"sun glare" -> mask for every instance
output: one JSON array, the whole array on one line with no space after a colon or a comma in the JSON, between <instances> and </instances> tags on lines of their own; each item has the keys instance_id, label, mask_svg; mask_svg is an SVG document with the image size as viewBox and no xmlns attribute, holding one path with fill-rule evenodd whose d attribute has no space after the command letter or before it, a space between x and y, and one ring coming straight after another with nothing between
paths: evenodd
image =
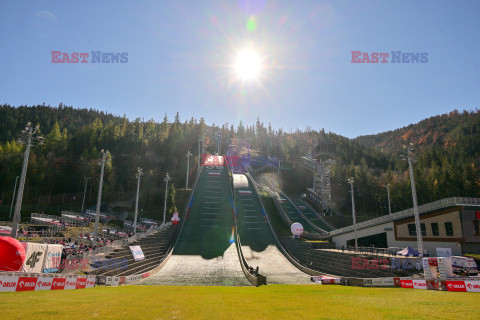
<instances>
[{"instance_id":1,"label":"sun glare","mask_svg":"<svg viewBox=\"0 0 480 320\"><path fill-rule=\"evenodd\" d=\"M234 67L236 76L240 79L246 81L259 79L258 78L260 75L262 67L262 62L260 57L256 51L251 48L247 48L240 52L238 54L234 63Z\"/></svg>"}]
</instances>

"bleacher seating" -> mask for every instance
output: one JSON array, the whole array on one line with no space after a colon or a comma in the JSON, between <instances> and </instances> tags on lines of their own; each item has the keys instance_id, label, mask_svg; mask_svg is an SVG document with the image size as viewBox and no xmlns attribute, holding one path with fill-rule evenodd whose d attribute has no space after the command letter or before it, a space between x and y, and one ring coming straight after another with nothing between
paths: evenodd
<instances>
[{"instance_id":1,"label":"bleacher seating","mask_svg":"<svg viewBox=\"0 0 480 320\"><path fill-rule=\"evenodd\" d=\"M301 264L311 269L321 272L344 277L358 277L362 278L385 277L391 277L394 275L392 271L388 269L352 269L352 257L358 256L347 253L327 251L322 249L322 245L326 249L335 249L334 245L330 243L315 243L315 247L320 249L315 249L311 243L286 237L281 238L282 243L289 253L295 257Z\"/></svg>"},{"instance_id":2,"label":"bleacher seating","mask_svg":"<svg viewBox=\"0 0 480 320\"><path fill-rule=\"evenodd\" d=\"M172 225L165 229L157 232L147 237L115 250L107 255L105 259L111 260L115 262L122 261L121 263L107 264L97 261L99 267L89 273L104 276L124 276L143 273L151 270L158 266L167 252L174 238L174 235L177 227ZM139 245L143 252L145 259L140 261L135 261L129 247L130 246Z\"/></svg>"}]
</instances>

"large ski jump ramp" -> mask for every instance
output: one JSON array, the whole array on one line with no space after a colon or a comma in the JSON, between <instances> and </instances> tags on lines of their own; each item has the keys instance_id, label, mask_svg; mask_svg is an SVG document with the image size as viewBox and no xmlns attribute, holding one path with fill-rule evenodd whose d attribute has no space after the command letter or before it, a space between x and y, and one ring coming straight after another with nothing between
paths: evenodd
<instances>
[{"instance_id":1,"label":"large ski jump ramp","mask_svg":"<svg viewBox=\"0 0 480 320\"><path fill-rule=\"evenodd\" d=\"M212 285L235 286L251 286L242 270L234 241L234 220L232 206L232 197L230 183L226 166L203 168L195 188L191 206L178 241L172 254L163 268L158 272L140 283L142 285Z\"/></svg>"}]
</instances>

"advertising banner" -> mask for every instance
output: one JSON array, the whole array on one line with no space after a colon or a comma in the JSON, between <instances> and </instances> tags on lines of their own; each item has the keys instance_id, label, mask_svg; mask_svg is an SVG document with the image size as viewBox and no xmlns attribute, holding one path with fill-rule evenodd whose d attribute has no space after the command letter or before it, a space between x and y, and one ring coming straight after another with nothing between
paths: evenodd
<instances>
[{"instance_id":1,"label":"advertising banner","mask_svg":"<svg viewBox=\"0 0 480 320\"><path fill-rule=\"evenodd\" d=\"M394 278L392 277L387 277L385 278L378 278L364 279L364 285L367 286L374 286L378 287L385 286L389 286L393 287L394 285Z\"/></svg>"},{"instance_id":2,"label":"advertising banner","mask_svg":"<svg viewBox=\"0 0 480 320\"><path fill-rule=\"evenodd\" d=\"M452 280L448 280L447 279L446 284L448 291L465 292L467 291L465 284L465 281Z\"/></svg>"},{"instance_id":3,"label":"advertising banner","mask_svg":"<svg viewBox=\"0 0 480 320\"><path fill-rule=\"evenodd\" d=\"M88 276L87 279L85 288L90 288L95 287L96 280L95 282L95 276Z\"/></svg>"},{"instance_id":4,"label":"advertising banner","mask_svg":"<svg viewBox=\"0 0 480 320\"><path fill-rule=\"evenodd\" d=\"M413 280L411 279L401 279L403 278L400 279L402 289L403 288L412 289L414 288L413 284Z\"/></svg>"},{"instance_id":5,"label":"advertising banner","mask_svg":"<svg viewBox=\"0 0 480 320\"><path fill-rule=\"evenodd\" d=\"M480 281L473 281L467 280L466 282L465 280L465 285L467 292L480 292Z\"/></svg>"},{"instance_id":6,"label":"advertising banner","mask_svg":"<svg viewBox=\"0 0 480 320\"><path fill-rule=\"evenodd\" d=\"M119 283L119 277L107 277L106 280L106 285L118 285Z\"/></svg>"},{"instance_id":7,"label":"advertising banner","mask_svg":"<svg viewBox=\"0 0 480 320\"><path fill-rule=\"evenodd\" d=\"M34 291L36 287L37 279L37 277L19 277L17 284L17 286L15 291L19 292L20 291Z\"/></svg>"},{"instance_id":8,"label":"advertising banner","mask_svg":"<svg viewBox=\"0 0 480 320\"><path fill-rule=\"evenodd\" d=\"M130 249L133 255L135 261L140 261L145 259L145 257L141 248L138 244L137 246L129 246Z\"/></svg>"},{"instance_id":9,"label":"advertising banner","mask_svg":"<svg viewBox=\"0 0 480 320\"><path fill-rule=\"evenodd\" d=\"M84 277L78 277L77 280L75 289L84 289L86 286L87 279Z\"/></svg>"},{"instance_id":10,"label":"advertising banner","mask_svg":"<svg viewBox=\"0 0 480 320\"><path fill-rule=\"evenodd\" d=\"M51 290L64 290L66 283L66 278L54 278L52 282Z\"/></svg>"},{"instance_id":11,"label":"advertising banner","mask_svg":"<svg viewBox=\"0 0 480 320\"><path fill-rule=\"evenodd\" d=\"M10 292L52 290L79 289L95 287L96 281L96 276L86 276L66 275L59 277L55 277L55 275L30 274L12 273L0 273L0 292Z\"/></svg>"},{"instance_id":12,"label":"advertising banner","mask_svg":"<svg viewBox=\"0 0 480 320\"><path fill-rule=\"evenodd\" d=\"M54 277L38 277L38 279L36 285L36 291L43 290L51 290L52 285Z\"/></svg>"},{"instance_id":13,"label":"advertising banner","mask_svg":"<svg viewBox=\"0 0 480 320\"><path fill-rule=\"evenodd\" d=\"M415 289L427 289L427 287L426 280L412 280L414 290Z\"/></svg>"},{"instance_id":14,"label":"advertising banner","mask_svg":"<svg viewBox=\"0 0 480 320\"><path fill-rule=\"evenodd\" d=\"M77 277L75 276L67 276L66 279L64 290L67 290L76 289L77 279Z\"/></svg>"},{"instance_id":15,"label":"advertising banner","mask_svg":"<svg viewBox=\"0 0 480 320\"><path fill-rule=\"evenodd\" d=\"M31 273L41 273L44 261L46 249L47 249L47 244L29 243L21 243L25 246L26 256L25 261L22 267L22 272Z\"/></svg>"},{"instance_id":16,"label":"advertising banner","mask_svg":"<svg viewBox=\"0 0 480 320\"><path fill-rule=\"evenodd\" d=\"M12 292L16 291L16 289L18 281L19 276L9 275L0 275L0 292Z\"/></svg>"},{"instance_id":17,"label":"advertising banner","mask_svg":"<svg viewBox=\"0 0 480 320\"><path fill-rule=\"evenodd\" d=\"M60 266L61 260L61 256L63 248L63 246L58 244L49 244L46 250L44 263L42 271L44 273L53 273L57 272Z\"/></svg>"}]
</instances>

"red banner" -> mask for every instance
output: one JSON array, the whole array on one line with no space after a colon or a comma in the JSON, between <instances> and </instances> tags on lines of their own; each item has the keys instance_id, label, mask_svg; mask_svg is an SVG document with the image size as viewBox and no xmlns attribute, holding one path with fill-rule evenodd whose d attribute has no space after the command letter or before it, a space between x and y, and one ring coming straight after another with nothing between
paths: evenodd
<instances>
[{"instance_id":1,"label":"red banner","mask_svg":"<svg viewBox=\"0 0 480 320\"><path fill-rule=\"evenodd\" d=\"M36 286L37 280L39 278L35 277L19 277L16 289L17 293L19 291L34 291Z\"/></svg>"}]
</instances>

